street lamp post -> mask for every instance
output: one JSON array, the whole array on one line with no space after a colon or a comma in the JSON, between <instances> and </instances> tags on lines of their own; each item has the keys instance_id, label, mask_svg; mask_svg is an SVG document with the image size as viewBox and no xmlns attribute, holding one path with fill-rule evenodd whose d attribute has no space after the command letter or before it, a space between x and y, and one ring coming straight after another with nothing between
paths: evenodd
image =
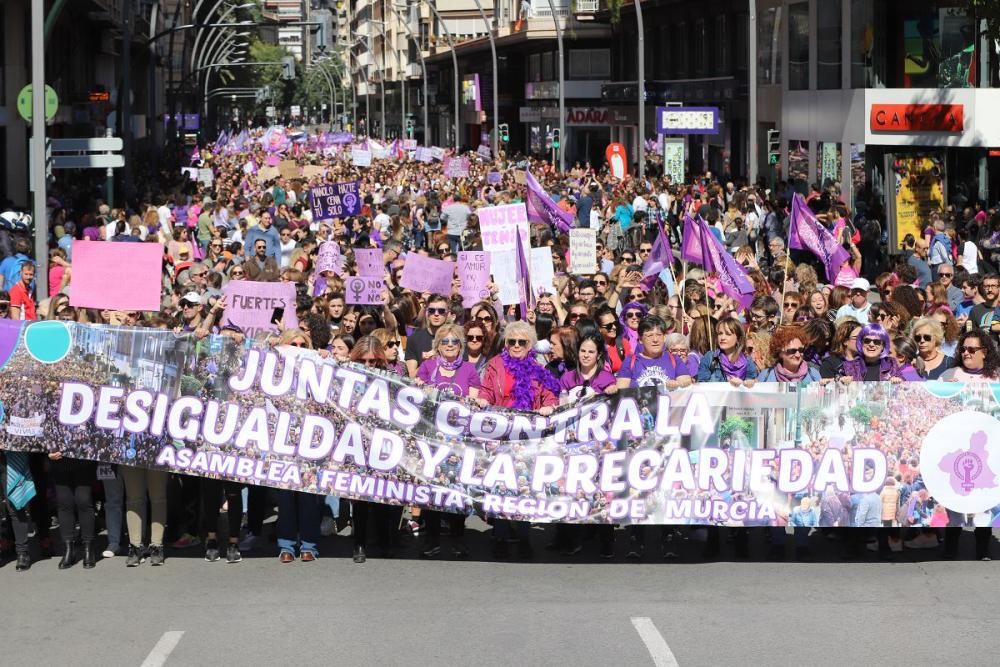
<instances>
[{"instance_id":1,"label":"street lamp post","mask_svg":"<svg viewBox=\"0 0 1000 667\"><path fill-rule=\"evenodd\" d=\"M499 134L498 91L498 63L495 39L493 32L493 28L487 20L485 13L480 0L474 0L477 8L486 27L491 49L493 74L492 78L493 100L493 124L492 151L495 160L498 154Z\"/></svg>"},{"instance_id":2,"label":"street lamp post","mask_svg":"<svg viewBox=\"0 0 1000 667\"><path fill-rule=\"evenodd\" d=\"M554 27L556 32L558 56L559 114L559 138L560 142L566 142L565 131L565 118L566 114L565 110L564 69L564 54L562 29L559 23L559 18L556 12L553 0L548 0ZM558 163L560 172L565 171L564 147L561 144L558 150Z\"/></svg>"},{"instance_id":3,"label":"street lamp post","mask_svg":"<svg viewBox=\"0 0 1000 667\"><path fill-rule=\"evenodd\" d=\"M638 49L637 95L638 99L638 171L640 179L644 179L645 175L645 70L644 27L641 0L635 2L638 37L637 43Z\"/></svg>"},{"instance_id":4,"label":"street lamp post","mask_svg":"<svg viewBox=\"0 0 1000 667\"><path fill-rule=\"evenodd\" d=\"M424 144L426 145L429 141L428 112L427 79L427 73L426 64L423 57L421 45L414 35L408 24L399 15L398 9L393 4L389 3L386 5L396 14L397 18L403 26L414 45L420 61L422 74L423 103L422 107L423 111Z\"/></svg>"},{"instance_id":5,"label":"street lamp post","mask_svg":"<svg viewBox=\"0 0 1000 667\"><path fill-rule=\"evenodd\" d=\"M397 65L397 72L400 76L401 90L401 125L400 129L401 135L405 135L406 118L405 81L405 77L402 71L402 61L397 49L393 47L392 51ZM389 41L384 22L373 20L369 21L378 26L383 38L383 59L386 45ZM383 66L383 74L385 69Z\"/></svg>"},{"instance_id":6,"label":"street lamp post","mask_svg":"<svg viewBox=\"0 0 1000 667\"><path fill-rule=\"evenodd\" d=\"M369 136L371 118L370 113L370 91L368 90L370 83L367 78L367 74L362 67L356 56L351 48L346 49L350 56L354 58L356 68L351 72L353 73L361 75L365 77L366 89L365 100L366 108L365 119L366 123L365 132L365 137Z\"/></svg>"},{"instance_id":7,"label":"street lamp post","mask_svg":"<svg viewBox=\"0 0 1000 667\"><path fill-rule=\"evenodd\" d=\"M460 130L461 125L460 116L460 85L458 63L457 56L455 50L455 44L450 31L438 12L435 6L428 0L424 0L427 6L434 15L440 25L445 33L448 43L453 63L454 73L454 114L455 136L455 149L457 153L461 145Z\"/></svg>"}]
</instances>

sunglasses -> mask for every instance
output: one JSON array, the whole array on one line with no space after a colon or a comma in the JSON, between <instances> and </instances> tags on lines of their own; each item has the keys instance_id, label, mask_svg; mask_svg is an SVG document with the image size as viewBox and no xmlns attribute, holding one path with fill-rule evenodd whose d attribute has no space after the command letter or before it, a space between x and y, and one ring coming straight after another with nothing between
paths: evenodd
<instances>
[{"instance_id":1,"label":"sunglasses","mask_svg":"<svg viewBox=\"0 0 1000 667\"><path fill-rule=\"evenodd\" d=\"M307 345L303 342L292 342L294 343L289 343L290 346L297 347L301 348L306 346Z\"/></svg>"},{"instance_id":2,"label":"sunglasses","mask_svg":"<svg viewBox=\"0 0 1000 667\"><path fill-rule=\"evenodd\" d=\"M461 343L461 339L454 337L441 338L440 343L441 345L450 346L459 346Z\"/></svg>"},{"instance_id":3,"label":"sunglasses","mask_svg":"<svg viewBox=\"0 0 1000 667\"><path fill-rule=\"evenodd\" d=\"M800 304L793 302L789 302L784 304L784 309L787 310L794 310L798 308Z\"/></svg>"},{"instance_id":4,"label":"sunglasses","mask_svg":"<svg viewBox=\"0 0 1000 667\"><path fill-rule=\"evenodd\" d=\"M638 252L641 254L647 254L651 252L651 248L640 248Z\"/></svg>"},{"instance_id":5,"label":"sunglasses","mask_svg":"<svg viewBox=\"0 0 1000 667\"><path fill-rule=\"evenodd\" d=\"M443 246L438 248L438 252L440 253L444 253L449 251L450 250L449 247L445 246Z\"/></svg>"},{"instance_id":6,"label":"sunglasses","mask_svg":"<svg viewBox=\"0 0 1000 667\"><path fill-rule=\"evenodd\" d=\"M798 347L796 348L789 348L782 350L783 353L792 356L799 355L804 353L805 349L804 347Z\"/></svg>"},{"instance_id":7,"label":"sunglasses","mask_svg":"<svg viewBox=\"0 0 1000 667\"><path fill-rule=\"evenodd\" d=\"M612 322L600 326L601 330L611 331L615 330L617 328L616 323Z\"/></svg>"},{"instance_id":8,"label":"sunglasses","mask_svg":"<svg viewBox=\"0 0 1000 667\"><path fill-rule=\"evenodd\" d=\"M525 339L506 339L506 346L510 348L517 347L528 347L529 341Z\"/></svg>"},{"instance_id":9,"label":"sunglasses","mask_svg":"<svg viewBox=\"0 0 1000 667\"><path fill-rule=\"evenodd\" d=\"M233 277L241 277L245 275L246 274L242 271L235 271L230 275Z\"/></svg>"},{"instance_id":10,"label":"sunglasses","mask_svg":"<svg viewBox=\"0 0 1000 667\"><path fill-rule=\"evenodd\" d=\"M476 317L479 322L484 323L491 323L495 320L491 315L487 314L482 314Z\"/></svg>"},{"instance_id":11,"label":"sunglasses","mask_svg":"<svg viewBox=\"0 0 1000 667\"><path fill-rule=\"evenodd\" d=\"M628 311L623 315L627 319L637 319L641 317L641 311Z\"/></svg>"},{"instance_id":12,"label":"sunglasses","mask_svg":"<svg viewBox=\"0 0 1000 667\"><path fill-rule=\"evenodd\" d=\"M448 308L431 307L427 309L428 314L433 315L443 315L448 312Z\"/></svg>"},{"instance_id":13,"label":"sunglasses","mask_svg":"<svg viewBox=\"0 0 1000 667\"><path fill-rule=\"evenodd\" d=\"M629 263L634 262L635 258L635 256L622 256L622 260L627 263Z\"/></svg>"},{"instance_id":14,"label":"sunglasses","mask_svg":"<svg viewBox=\"0 0 1000 667\"><path fill-rule=\"evenodd\" d=\"M360 360L364 365L369 366L376 366L381 362L377 359L373 358L365 358Z\"/></svg>"},{"instance_id":15,"label":"sunglasses","mask_svg":"<svg viewBox=\"0 0 1000 667\"><path fill-rule=\"evenodd\" d=\"M466 337L468 342L481 342L484 340L484 336L480 335L469 335Z\"/></svg>"},{"instance_id":16,"label":"sunglasses","mask_svg":"<svg viewBox=\"0 0 1000 667\"><path fill-rule=\"evenodd\" d=\"M878 338L874 338L866 337L862 339L862 344L865 346L877 346L879 347L883 345L883 341Z\"/></svg>"},{"instance_id":17,"label":"sunglasses","mask_svg":"<svg viewBox=\"0 0 1000 667\"><path fill-rule=\"evenodd\" d=\"M570 313L568 320L575 321L580 319L587 316L585 315L587 314L576 313Z\"/></svg>"},{"instance_id":18,"label":"sunglasses","mask_svg":"<svg viewBox=\"0 0 1000 667\"><path fill-rule=\"evenodd\" d=\"M607 285L608 283L607 281L601 280L597 280L599 281L595 281L595 284L599 286Z\"/></svg>"},{"instance_id":19,"label":"sunglasses","mask_svg":"<svg viewBox=\"0 0 1000 667\"><path fill-rule=\"evenodd\" d=\"M917 334L913 336L916 342L930 342L934 340L933 336L929 334Z\"/></svg>"},{"instance_id":20,"label":"sunglasses","mask_svg":"<svg viewBox=\"0 0 1000 667\"><path fill-rule=\"evenodd\" d=\"M952 273L938 272L938 276L942 278L947 277L952 277L955 275Z\"/></svg>"},{"instance_id":21,"label":"sunglasses","mask_svg":"<svg viewBox=\"0 0 1000 667\"><path fill-rule=\"evenodd\" d=\"M971 355L983 350L983 347L962 346L959 350L963 354L967 354Z\"/></svg>"},{"instance_id":22,"label":"sunglasses","mask_svg":"<svg viewBox=\"0 0 1000 667\"><path fill-rule=\"evenodd\" d=\"M395 348L399 346L400 345L400 341L396 340L390 340L385 343L385 347L388 348Z\"/></svg>"}]
</instances>

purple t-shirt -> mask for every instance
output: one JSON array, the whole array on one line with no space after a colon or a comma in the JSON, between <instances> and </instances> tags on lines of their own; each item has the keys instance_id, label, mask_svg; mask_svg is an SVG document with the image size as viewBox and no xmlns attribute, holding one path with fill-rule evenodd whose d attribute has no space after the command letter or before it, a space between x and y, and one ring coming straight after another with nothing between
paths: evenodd
<instances>
[{"instance_id":1,"label":"purple t-shirt","mask_svg":"<svg viewBox=\"0 0 1000 667\"><path fill-rule=\"evenodd\" d=\"M478 372L474 364L466 361L456 370L454 376L446 377L439 372L439 358L435 357L424 361L419 367L416 376L426 384L462 397L467 396L470 388L479 388L481 384Z\"/></svg>"},{"instance_id":2,"label":"purple t-shirt","mask_svg":"<svg viewBox=\"0 0 1000 667\"><path fill-rule=\"evenodd\" d=\"M560 377L560 387L568 393L570 398L574 400L588 397L595 394L601 394L610 386L616 384L616 378L611 372L603 368L592 378L587 382L576 369L567 371Z\"/></svg>"},{"instance_id":3,"label":"purple t-shirt","mask_svg":"<svg viewBox=\"0 0 1000 667\"><path fill-rule=\"evenodd\" d=\"M688 374L687 369L683 367L678 369L676 360L669 352L664 351L658 359L650 359L640 354L627 357L618 373L617 377L629 379L631 387L643 387L663 384L668 380L676 379L680 375Z\"/></svg>"}]
</instances>

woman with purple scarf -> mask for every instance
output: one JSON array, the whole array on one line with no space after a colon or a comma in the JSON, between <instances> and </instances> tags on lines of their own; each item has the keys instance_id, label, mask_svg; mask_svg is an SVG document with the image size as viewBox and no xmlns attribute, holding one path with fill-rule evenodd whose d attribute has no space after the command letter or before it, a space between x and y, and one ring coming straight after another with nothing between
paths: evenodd
<instances>
[{"instance_id":1,"label":"woman with purple scarf","mask_svg":"<svg viewBox=\"0 0 1000 667\"><path fill-rule=\"evenodd\" d=\"M636 351L639 345L639 340L638 327L640 322L645 316L648 311L647 307L643 304L638 302L629 302L622 307L620 319L622 326L622 336L623 340L627 341L633 351Z\"/></svg>"},{"instance_id":2,"label":"woman with purple scarf","mask_svg":"<svg viewBox=\"0 0 1000 667\"><path fill-rule=\"evenodd\" d=\"M859 381L883 381L900 382L904 381L902 368L891 352L888 332L879 323L870 323L863 326L856 342L857 357L843 360L840 371L842 382Z\"/></svg>"},{"instance_id":3,"label":"woman with purple scarf","mask_svg":"<svg viewBox=\"0 0 1000 667\"><path fill-rule=\"evenodd\" d=\"M722 318L716 327L716 339L718 343L718 349L710 351L701 359L697 375L698 382L728 382L736 386L745 385L749 387L755 383L758 373L757 365L745 354L745 332L739 321L732 317Z\"/></svg>"}]
</instances>

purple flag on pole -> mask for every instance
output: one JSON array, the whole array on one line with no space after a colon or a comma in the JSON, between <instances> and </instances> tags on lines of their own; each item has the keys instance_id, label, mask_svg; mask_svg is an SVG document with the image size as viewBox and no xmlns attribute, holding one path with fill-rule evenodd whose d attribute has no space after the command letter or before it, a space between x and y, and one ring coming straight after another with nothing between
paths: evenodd
<instances>
[{"instance_id":1,"label":"purple flag on pole","mask_svg":"<svg viewBox=\"0 0 1000 667\"><path fill-rule=\"evenodd\" d=\"M789 230L789 248L810 251L821 260L825 268L828 281L832 284L844 263L850 260L850 253L841 246L833 236L820 222L809 208L800 194L796 193L793 198Z\"/></svg>"},{"instance_id":2,"label":"purple flag on pole","mask_svg":"<svg viewBox=\"0 0 1000 667\"><path fill-rule=\"evenodd\" d=\"M662 224L658 224L659 230L650 253L643 264L643 279L641 283L642 287L647 290L651 289L660 273L665 270L670 270L673 264L673 255L669 241L664 232Z\"/></svg>"},{"instance_id":3,"label":"purple flag on pole","mask_svg":"<svg viewBox=\"0 0 1000 667\"><path fill-rule=\"evenodd\" d=\"M699 218L695 220L687 217L684 224L684 237L682 255L685 259L702 265L706 272L717 275L724 293L731 297L744 308L748 308L754 299L754 288L744 269L728 252L723 245L711 232L704 221Z\"/></svg>"},{"instance_id":4,"label":"purple flag on pole","mask_svg":"<svg viewBox=\"0 0 1000 667\"><path fill-rule=\"evenodd\" d=\"M541 185L533 176L530 171L526 171L527 199L528 221L545 223L555 227L564 232L568 232L573 226L573 216L570 212L561 210L544 190Z\"/></svg>"},{"instance_id":5,"label":"purple flag on pole","mask_svg":"<svg viewBox=\"0 0 1000 667\"><path fill-rule=\"evenodd\" d=\"M531 284L528 263L522 239L520 234L513 234L516 238L516 255L515 278L517 285L520 299L521 317L526 318L528 309L533 308L535 304L534 293Z\"/></svg>"}]
</instances>

